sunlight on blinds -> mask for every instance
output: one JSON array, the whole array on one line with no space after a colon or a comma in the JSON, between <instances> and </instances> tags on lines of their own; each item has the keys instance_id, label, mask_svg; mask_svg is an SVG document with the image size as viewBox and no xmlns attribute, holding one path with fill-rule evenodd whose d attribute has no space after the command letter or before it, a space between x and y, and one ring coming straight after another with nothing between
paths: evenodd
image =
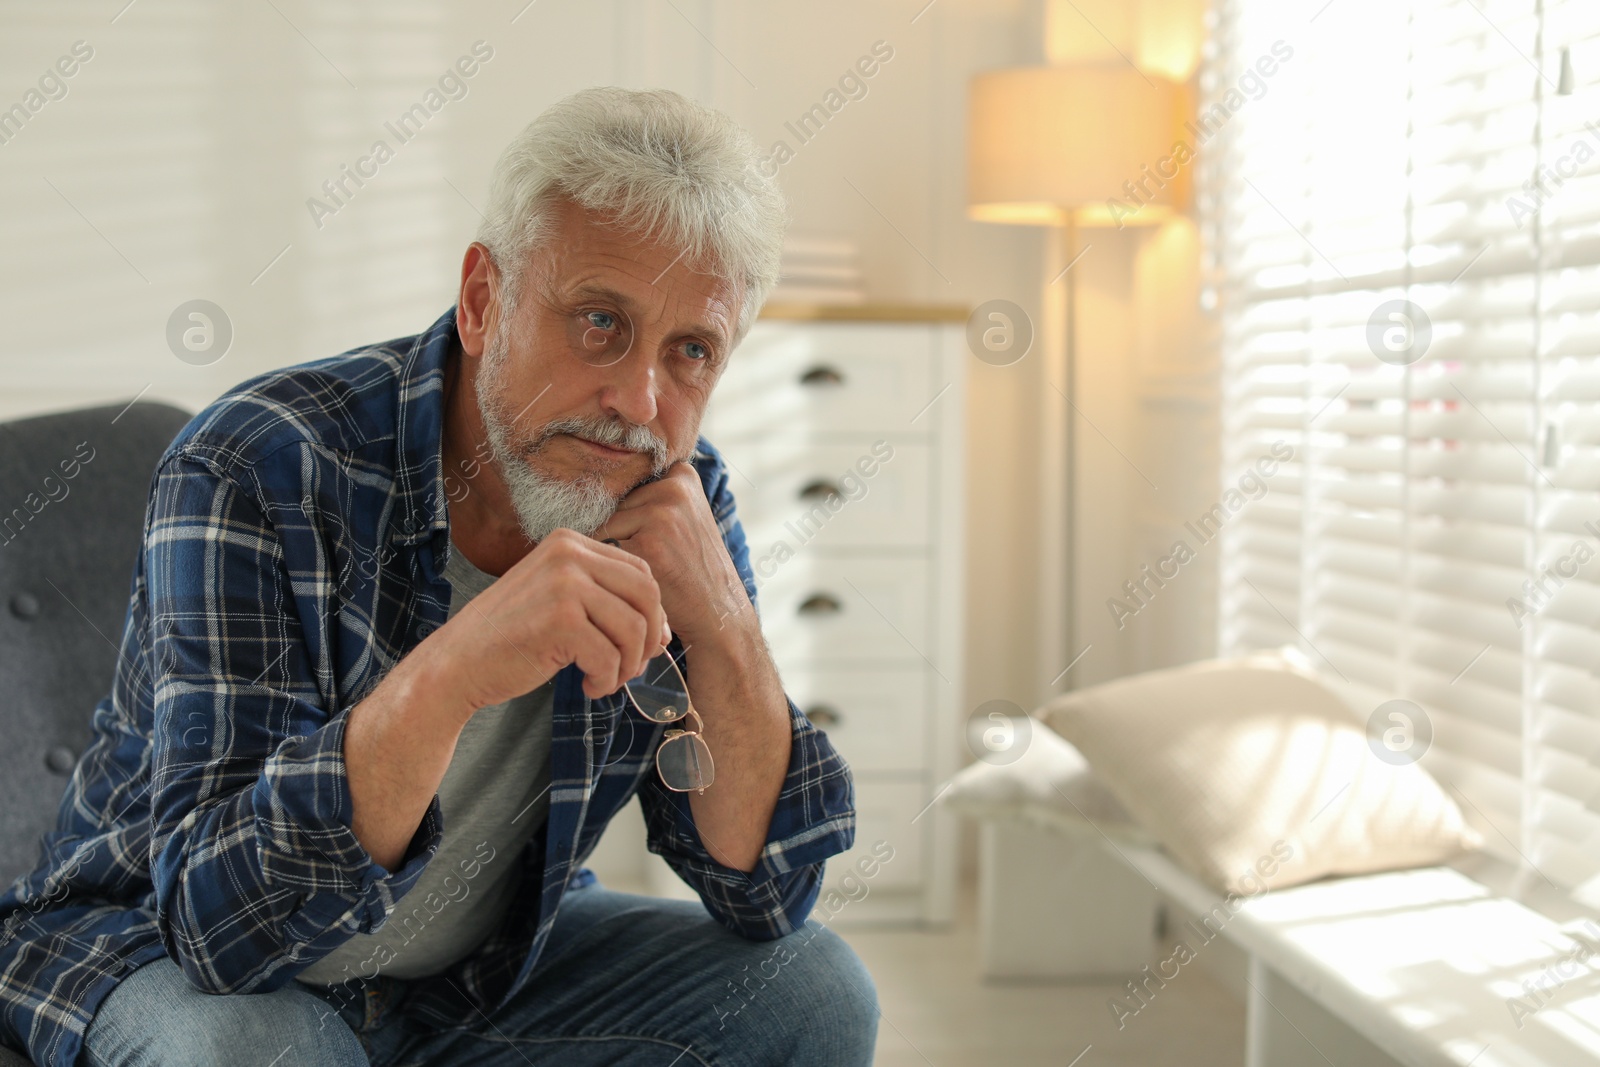
<instances>
[{"instance_id":1,"label":"sunlight on blinds","mask_svg":"<svg viewBox=\"0 0 1600 1067\"><path fill-rule=\"evenodd\" d=\"M1517 212L1536 205L1541 261L1539 361L1540 453L1547 477L1536 482L1535 557L1525 596L1531 694L1529 802L1533 808L1533 849L1542 868L1558 879L1593 879L1600 871L1600 692L1595 673L1600 654L1600 568L1581 561L1600 553L1600 356L1600 164L1600 11L1593 3L1546 2L1543 52L1560 59L1558 92L1547 94L1541 116L1542 144L1537 186L1517 197ZM1587 904L1600 902L1592 882L1581 893Z\"/></svg>"},{"instance_id":2,"label":"sunlight on blinds","mask_svg":"<svg viewBox=\"0 0 1600 1067\"><path fill-rule=\"evenodd\" d=\"M1600 633L1600 564L1582 565L1600 552L1600 133L1600 10L1584 2L1429 0L1336 4L1308 32L1267 0L1224 0L1203 82L1205 102L1216 102L1279 37L1297 50L1264 97L1237 111L1218 135L1199 177L1212 294L1221 315L1225 367L1224 475L1282 439L1297 451L1272 482L1273 493L1225 532L1220 623L1224 653L1295 642L1370 708L1400 696L1423 707L1433 729L1424 764L1453 787L1492 850L1536 877L1569 890L1600 873Z\"/></svg>"}]
</instances>

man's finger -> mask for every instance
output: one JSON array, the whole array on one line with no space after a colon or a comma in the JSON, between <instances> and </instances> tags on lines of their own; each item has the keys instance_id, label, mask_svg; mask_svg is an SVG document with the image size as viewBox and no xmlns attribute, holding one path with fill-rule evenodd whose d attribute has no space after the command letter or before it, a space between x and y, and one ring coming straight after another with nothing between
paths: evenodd
<instances>
[{"instance_id":1,"label":"man's finger","mask_svg":"<svg viewBox=\"0 0 1600 1067\"><path fill-rule=\"evenodd\" d=\"M647 562L623 549L595 544L599 557L585 567L585 572L597 584L629 601L642 613L659 604L659 590Z\"/></svg>"},{"instance_id":2,"label":"man's finger","mask_svg":"<svg viewBox=\"0 0 1600 1067\"><path fill-rule=\"evenodd\" d=\"M649 573L649 565L642 558L620 545L618 536L602 529L595 532L592 540L592 546L602 559L624 563ZM626 538L629 534L621 534L621 538Z\"/></svg>"},{"instance_id":3,"label":"man's finger","mask_svg":"<svg viewBox=\"0 0 1600 1067\"><path fill-rule=\"evenodd\" d=\"M624 511L619 508L595 533L595 537L603 544L621 548L619 541L626 540L634 536L645 524L645 513L637 510Z\"/></svg>"},{"instance_id":4,"label":"man's finger","mask_svg":"<svg viewBox=\"0 0 1600 1067\"><path fill-rule=\"evenodd\" d=\"M654 612L641 612L634 604L599 585L584 597L585 610L591 625L600 630L619 653L618 682L626 681L641 673L654 653Z\"/></svg>"}]
</instances>

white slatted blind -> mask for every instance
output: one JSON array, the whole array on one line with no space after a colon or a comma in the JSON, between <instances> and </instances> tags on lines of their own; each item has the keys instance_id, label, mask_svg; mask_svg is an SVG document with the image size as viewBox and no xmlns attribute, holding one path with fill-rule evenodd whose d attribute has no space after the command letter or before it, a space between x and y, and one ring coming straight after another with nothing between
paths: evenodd
<instances>
[{"instance_id":1,"label":"white slatted blind","mask_svg":"<svg viewBox=\"0 0 1600 1067\"><path fill-rule=\"evenodd\" d=\"M443 5L425 2L322 4L285 0L272 4L217 5L191 0L92 6L35 0L7 0L0 13L0 200L0 313L7 327L0 348L0 418L143 396L197 409L228 387L256 373L419 330L452 303L462 253L478 223L488 167L509 132L483 133L485 123L514 111L524 122L559 94L544 76L508 82L513 71L546 69L557 45L513 55L509 38L535 20L532 12L512 29L509 12L491 27L452 17ZM166 341L166 320L181 303L198 298L218 303L233 325L233 344L217 363L196 365L177 359ZM445 103L404 143L386 127L420 100L480 36L499 50L467 83L468 95ZM394 155L358 187L347 177L337 199L322 188L369 154L381 138ZM36 87L79 40L88 58L42 103ZM306 203L315 196L339 210L315 220ZM34 111L11 112L32 90Z\"/></svg>"},{"instance_id":2,"label":"white slatted blind","mask_svg":"<svg viewBox=\"0 0 1600 1067\"><path fill-rule=\"evenodd\" d=\"M1455 788L1494 852L1565 889L1600 875L1600 359L1600 8L1590 0L1340 0L1319 12L1265 0L1221 0L1202 87L1202 111L1222 102L1279 40L1294 49L1256 99L1247 95L1203 150L1199 184L1212 296L1220 310L1225 363L1224 478L1232 478L1281 440L1296 450L1263 498L1225 528L1220 632L1223 653L1294 642L1372 707L1400 696L1424 707L1435 733L1425 765ZM1420 307L1432 333L1419 359L1375 356L1372 320L1403 341L1405 319L1385 319L1379 309L1398 300ZM1519 621L1507 603L1519 599L1530 611ZM1523 587L1560 567L1539 592ZM1523 188L1543 172L1544 193Z\"/></svg>"},{"instance_id":3,"label":"white slatted blind","mask_svg":"<svg viewBox=\"0 0 1600 1067\"><path fill-rule=\"evenodd\" d=\"M1549 480L1536 482L1535 577L1569 558L1568 571L1577 563L1574 550L1580 544L1600 553L1600 387L1600 123L1600 6L1578 0L1545 1L1543 52L1552 58L1559 91L1545 91L1541 115L1541 160L1562 183L1550 193L1539 214L1540 291L1538 383L1542 457ZM1600 686L1595 673L1600 663L1600 564L1581 566L1551 597L1529 626L1530 754L1526 795L1532 811L1530 845L1542 870L1561 881L1595 878L1600 864Z\"/></svg>"}]
</instances>

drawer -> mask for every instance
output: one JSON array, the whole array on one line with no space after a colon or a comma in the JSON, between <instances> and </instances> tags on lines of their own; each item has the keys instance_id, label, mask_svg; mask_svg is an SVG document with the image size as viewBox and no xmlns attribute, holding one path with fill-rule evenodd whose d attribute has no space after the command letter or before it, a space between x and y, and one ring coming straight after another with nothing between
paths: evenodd
<instances>
[{"instance_id":1,"label":"drawer","mask_svg":"<svg viewBox=\"0 0 1600 1067\"><path fill-rule=\"evenodd\" d=\"M848 444L808 445L791 435L728 450L727 454L738 470L731 483L753 559L778 551L781 543L796 553L813 547L858 548L928 545L931 541L931 449L927 444L889 441L881 438Z\"/></svg>"},{"instance_id":2,"label":"drawer","mask_svg":"<svg viewBox=\"0 0 1600 1067\"><path fill-rule=\"evenodd\" d=\"M874 779L868 775L855 778L857 819L855 843L851 849L826 861L823 891L836 890L851 902L840 915L847 914L850 907L874 892L901 891L918 888L923 882L923 840L928 816L917 817L932 798L920 781Z\"/></svg>"},{"instance_id":3,"label":"drawer","mask_svg":"<svg viewBox=\"0 0 1600 1067\"><path fill-rule=\"evenodd\" d=\"M932 685L940 684L924 666L885 668L852 668L818 667L796 669L783 674L784 689L797 705L825 734L857 773L920 771L926 766L926 748Z\"/></svg>"},{"instance_id":4,"label":"drawer","mask_svg":"<svg viewBox=\"0 0 1600 1067\"><path fill-rule=\"evenodd\" d=\"M720 447L723 439L760 437L776 426L803 426L814 433L871 433L882 431L905 435L930 435L935 421L925 415L912 422L947 382L934 374L938 354L934 327L897 324L786 324L757 322L731 357L708 406L701 430Z\"/></svg>"},{"instance_id":5,"label":"drawer","mask_svg":"<svg viewBox=\"0 0 1600 1067\"><path fill-rule=\"evenodd\" d=\"M930 565L926 560L898 558L829 558L815 552L801 552L783 562L770 558L755 561L762 628L781 670L815 664L819 661L920 663L931 645Z\"/></svg>"}]
</instances>

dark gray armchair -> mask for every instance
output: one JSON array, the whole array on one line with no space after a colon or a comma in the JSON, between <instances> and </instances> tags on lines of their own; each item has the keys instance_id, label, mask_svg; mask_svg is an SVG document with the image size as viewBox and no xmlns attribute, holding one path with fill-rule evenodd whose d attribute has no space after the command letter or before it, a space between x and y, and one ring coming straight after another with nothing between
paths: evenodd
<instances>
[{"instance_id":1,"label":"dark gray armchair","mask_svg":"<svg viewBox=\"0 0 1600 1067\"><path fill-rule=\"evenodd\" d=\"M160 454L192 415L167 404L138 402L94 407L0 423L0 733L0 891L39 862L39 838L53 827L66 784L90 738L92 709L111 689L151 477ZM27 1059L0 1046L0 1067L30 1067Z\"/></svg>"}]
</instances>

